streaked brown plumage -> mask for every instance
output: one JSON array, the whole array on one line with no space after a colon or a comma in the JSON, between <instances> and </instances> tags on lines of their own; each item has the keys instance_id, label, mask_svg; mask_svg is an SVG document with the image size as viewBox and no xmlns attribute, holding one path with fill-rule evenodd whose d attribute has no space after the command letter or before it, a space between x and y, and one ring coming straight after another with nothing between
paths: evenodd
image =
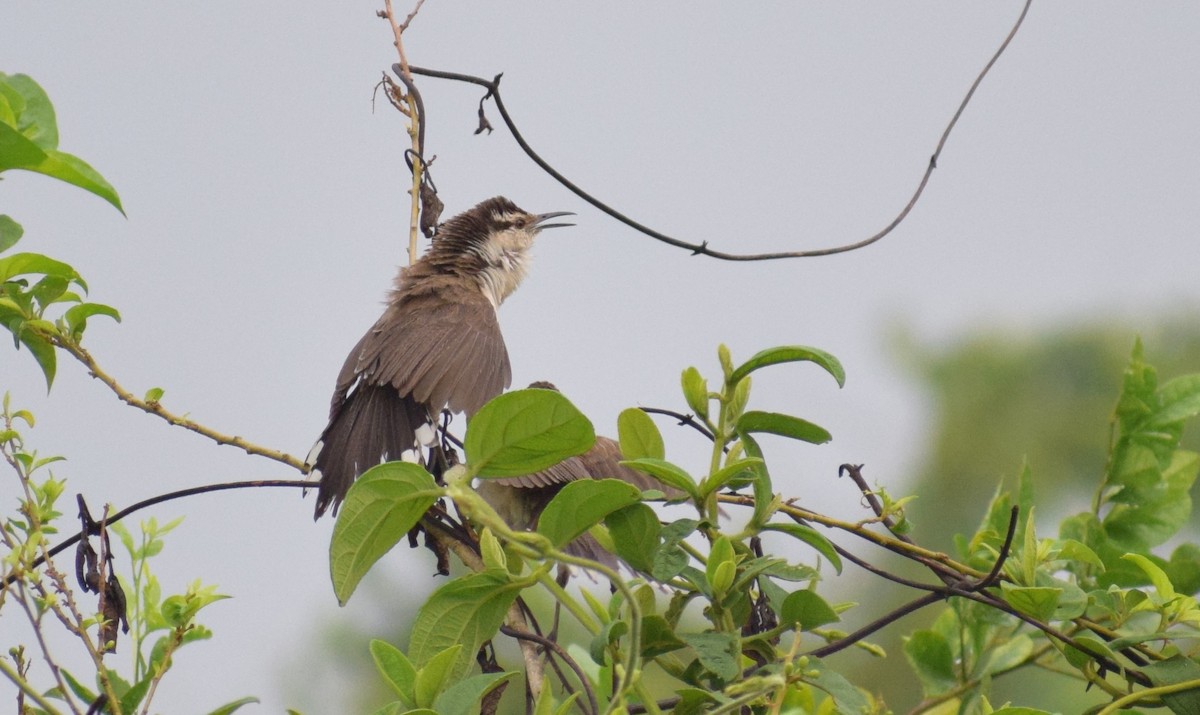
<instances>
[{"instance_id":1,"label":"streaked brown plumage","mask_svg":"<svg viewBox=\"0 0 1200 715\"><path fill-rule=\"evenodd\" d=\"M561 225L544 222L565 212L537 215L528 213L502 197L491 198L442 224L429 251L410 267L401 269L383 315L354 347L339 374L331 402L330 419L308 460L319 485L315 516L337 508L355 477L381 461L419 458L420 446L432 443L436 416L443 408L471 415L511 384L511 368L495 310L519 284L526 271L529 247L540 230Z\"/></svg>"}]
</instances>

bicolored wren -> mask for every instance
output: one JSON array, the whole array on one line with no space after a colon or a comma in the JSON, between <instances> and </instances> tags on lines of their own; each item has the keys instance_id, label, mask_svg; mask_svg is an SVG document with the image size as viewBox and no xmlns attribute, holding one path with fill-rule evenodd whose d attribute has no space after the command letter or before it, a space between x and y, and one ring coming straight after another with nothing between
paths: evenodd
<instances>
[{"instance_id":1,"label":"bicolored wren","mask_svg":"<svg viewBox=\"0 0 1200 715\"><path fill-rule=\"evenodd\" d=\"M331 402L329 422L308 457L312 478L319 481L315 517L337 508L354 480L365 470L382 462L394 460L420 461L422 447L436 443L436 420L443 408L470 416L511 384L511 365L497 318L497 308L517 288L527 272L530 248L540 231L569 224L547 222L571 212L531 214L501 196L481 203L439 225L431 248L411 266L400 270L382 316L353 348L339 373Z\"/></svg>"}]
</instances>

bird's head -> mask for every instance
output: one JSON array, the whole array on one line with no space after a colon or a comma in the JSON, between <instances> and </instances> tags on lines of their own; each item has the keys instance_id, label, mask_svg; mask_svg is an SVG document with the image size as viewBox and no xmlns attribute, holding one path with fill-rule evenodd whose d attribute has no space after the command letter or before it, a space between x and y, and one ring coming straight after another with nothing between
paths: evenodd
<instances>
[{"instance_id":1,"label":"bird's head","mask_svg":"<svg viewBox=\"0 0 1200 715\"><path fill-rule=\"evenodd\" d=\"M504 197L493 197L450 219L439 227L429 259L452 266L455 272L473 276L495 307L514 291L524 277L528 267L528 253L536 236L544 229L573 225L568 223L548 223L555 218L573 214L566 212L535 214L525 211Z\"/></svg>"}]
</instances>

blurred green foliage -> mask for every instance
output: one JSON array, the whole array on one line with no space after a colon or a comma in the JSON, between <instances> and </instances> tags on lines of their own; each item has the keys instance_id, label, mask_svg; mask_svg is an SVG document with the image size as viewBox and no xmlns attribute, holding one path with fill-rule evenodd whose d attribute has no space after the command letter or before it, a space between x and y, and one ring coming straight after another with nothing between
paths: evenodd
<instances>
[{"instance_id":1,"label":"blurred green foliage","mask_svg":"<svg viewBox=\"0 0 1200 715\"><path fill-rule=\"evenodd\" d=\"M948 347L928 347L909 336L900 339L905 364L932 402L933 415L924 456L907 491L921 496L908 507L908 515L918 525L923 543L948 550L953 533L969 533L978 522L978 507L989 499L1001 479L1012 480L1026 460L1036 477L1040 513L1046 518L1087 507L1104 472L1109 426L1115 405L1115 394L1136 335L1141 335L1149 362L1155 365L1162 380L1197 370L1200 365L1200 311L1189 311L1164 317L1155 326L1135 328L1119 323L1089 323L1032 333L998 329L978 332ZM1183 448L1200 450L1200 429L1184 434Z\"/></svg>"}]
</instances>

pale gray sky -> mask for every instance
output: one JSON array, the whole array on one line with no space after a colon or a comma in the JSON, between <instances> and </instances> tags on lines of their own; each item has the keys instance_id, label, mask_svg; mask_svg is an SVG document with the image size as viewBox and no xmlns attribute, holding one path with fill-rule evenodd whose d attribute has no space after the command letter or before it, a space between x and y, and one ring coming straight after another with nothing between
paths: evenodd
<instances>
[{"instance_id":1,"label":"pale gray sky","mask_svg":"<svg viewBox=\"0 0 1200 715\"><path fill-rule=\"evenodd\" d=\"M518 385L550 378L609 434L620 409L637 404L680 407L678 372L691 363L712 375L721 340L742 358L773 344L802 343L832 351L848 368L844 391L813 367L762 372L754 394L761 408L795 412L830 428L835 440L825 447L773 452L779 488L824 509L857 518L858 500L831 476L842 461L866 462L870 477L893 486L918 457L926 407L887 353L887 326L904 320L925 340L944 342L991 322L1028 330L1111 315L1137 320L1177 304L1200 305L1200 91L1200 4L1036 2L1025 26L968 107L921 203L896 233L866 250L832 258L753 264L722 263L669 249L608 220L539 172L503 132L473 137L477 88L419 79L431 121L427 139L448 216L499 193L531 211L576 210L579 227L547 234L537 247L533 275L500 312ZM121 192L128 220L94 197L33 175L9 172L0 186L0 209L26 226L21 248L67 259L89 279L93 299L119 307L124 324L93 323L87 343L101 364L136 393L161 385L166 405L216 428L302 456L323 426L334 377L348 349L375 318L402 253L406 208L402 121L382 100L372 112L372 86L396 57L372 3L251 3L215 0L203 3L84 4L9 2L0 7L0 71L29 73L48 91L58 110L63 149L90 161ZM505 99L528 139L547 159L599 197L665 232L731 252L814 248L857 240L883 227L906 202L960 97L1018 16L1019 3L626 3L457 3L429 0L409 32L407 50L415 64L488 76L503 70ZM235 597L205 611L217 639L185 649L160 693L159 712L197 712L246 693L264 698L257 712L322 708L282 694L324 623L370 617L354 603L339 610L327 582L326 549L332 521L311 522L312 503L290 491L215 494L157 508L159 519L188 514L157 566L168 590L201 576ZM40 417L31 444L70 457L56 472L92 502L122 505L164 491L217 481L294 476L280 466L218 446L124 406L67 360L48 399L30 356L0 350L0 385ZM434 585L429 555L402 549L377 584ZM672 457L692 466L705 461L700 443L664 424Z\"/></svg>"}]
</instances>

